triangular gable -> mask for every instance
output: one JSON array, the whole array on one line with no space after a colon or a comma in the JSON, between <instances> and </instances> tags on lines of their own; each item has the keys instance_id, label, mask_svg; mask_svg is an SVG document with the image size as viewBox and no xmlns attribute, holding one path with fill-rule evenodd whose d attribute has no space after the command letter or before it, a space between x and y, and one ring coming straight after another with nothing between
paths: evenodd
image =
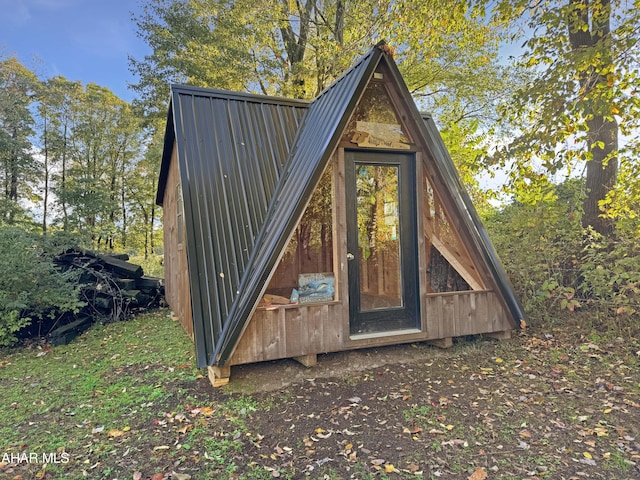
<instances>
[{"instance_id":1,"label":"triangular gable","mask_svg":"<svg viewBox=\"0 0 640 480\"><path fill-rule=\"evenodd\" d=\"M392 58L386 55L388 70L393 78L393 83L397 88L407 113L412 117L413 123L418 130L419 139L413 139L421 142L427 150L439 175L449 193L448 197L454 204L448 207L450 212L455 212L462 223L458 227L466 232L473 245L464 246L478 253L483 264L489 274L487 279L497 290L505 306L512 316L515 326L519 327L520 320L524 319L524 314L496 251L468 193L462 183L444 142L431 115L419 112L417 107L399 70Z\"/></svg>"},{"instance_id":2,"label":"triangular gable","mask_svg":"<svg viewBox=\"0 0 640 480\"><path fill-rule=\"evenodd\" d=\"M519 321L524 319L524 314L495 249L483 224L474 207L473 203L460 179L455 166L431 115L420 113L396 64L389 55L385 55L388 71L393 78L392 84L397 88L400 97L404 105L398 107L402 109L413 118L405 120L412 123L418 131L418 137L413 140L419 142L425 147L448 193L447 197L452 201L453 205L448 206L448 211L455 214L461 220L461 225L457 225L460 230L464 230L472 244L465 245L466 249L476 252L488 273L485 279L491 286L496 288L505 306L512 316L515 326L519 327Z\"/></svg>"}]
</instances>

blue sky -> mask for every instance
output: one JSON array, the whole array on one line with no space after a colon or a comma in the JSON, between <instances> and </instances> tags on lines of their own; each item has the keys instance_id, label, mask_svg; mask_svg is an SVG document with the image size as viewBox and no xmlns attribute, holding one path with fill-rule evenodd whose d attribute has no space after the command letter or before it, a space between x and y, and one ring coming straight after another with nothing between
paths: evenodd
<instances>
[{"instance_id":1,"label":"blue sky","mask_svg":"<svg viewBox=\"0 0 640 480\"><path fill-rule=\"evenodd\" d=\"M135 26L131 19L131 12L139 10L139 0L0 0L0 58L15 56L27 67L43 78L61 75L69 80L80 80L83 84L92 83L108 88L121 98L130 101L135 95L126 85L136 82L136 78L128 71L128 55L139 59L149 52L148 47L136 37Z\"/></svg>"}]
</instances>

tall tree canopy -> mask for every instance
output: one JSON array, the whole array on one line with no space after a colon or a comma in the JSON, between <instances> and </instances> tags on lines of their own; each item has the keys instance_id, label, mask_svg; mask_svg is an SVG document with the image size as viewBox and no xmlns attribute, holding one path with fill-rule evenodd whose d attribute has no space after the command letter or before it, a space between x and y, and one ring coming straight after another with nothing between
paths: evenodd
<instances>
[{"instance_id":1,"label":"tall tree canopy","mask_svg":"<svg viewBox=\"0 0 640 480\"><path fill-rule=\"evenodd\" d=\"M480 132L487 132L495 119L495 106L498 99L510 91L512 84L506 67L498 64L499 31L490 25L480 9L474 9L466 1L430 0L375 0L360 2L341 0L191 0L187 2L175 0L147 0L141 14L135 18L139 36L152 48L152 53L141 59L130 59L131 68L140 80L133 88L139 95L138 105L149 115L165 116L170 83L184 83L200 86L298 98L313 98L326 87L377 41L384 40L395 50L396 59L412 93L422 107L436 115L447 139L480 147L482 138ZM455 158L469 185L478 165L473 161L479 153L468 148L464 157Z\"/></svg>"},{"instance_id":2,"label":"tall tree canopy","mask_svg":"<svg viewBox=\"0 0 640 480\"><path fill-rule=\"evenodd\" d=\"M583 227L590 227L607 236L612 235L614 224L601 208L612 201L611 196L615 189L620 161L624 172L634 170L640 150L637 140L640 123L640 100L637 89L640 66L640 2L621 0L559 0L544 2L533 2L522 0L504 0L498 4L498 12L502 19L527 18L526 33L531 36L525 43L525 52L521 59L522 65L532 71L532 79L519 89L513 101L506 105L505 115L517 126L517 133L502 154L502 160L515 160L516 171L528 178L527 185L541 172L533 167L538 162L543 168L543 174L570 171L586 163L586 175L582 222ZM619 190L617 199L621 200L628 188ZM620 149L620 135L628 136ZM619 213L624 210L618 205Z\"/></svg>"},{"instance_id":3,"label":"tall tree canopy","mask_svg":"<svg viewBox=\"0 0 640 480\"><path fill-rule=\"evenodd\" d=\"M160 154L144 141L146 133L130 104L118 98L109 89L93 84L83 85L60 76L42 80L13 57L0 62L0 180L2 187L0 198L0 224L19 224L33 229L37 221L44 234L52 228L85 236L98 248L144 249L146 255L153 250L153 230L157 213L151 205Z\"/></svg>"},{"instance_id":4,"label":"tall tree canopy","mask_svg":"<svg viewBox=\"0 0 640 480\"><path fill-rule=\"evenodd\" d=\"M36 76L13 57L0 61L0 179L2 190L0 197L0 223L6 222L13 223L22 217L22 210L19 201L30 198L33 185L38 173L38 167L33 157L31 148L30 137L34 131L35 122L30 108L34 100L36 88L38 84Z\"/></svg>"}]
</instances>

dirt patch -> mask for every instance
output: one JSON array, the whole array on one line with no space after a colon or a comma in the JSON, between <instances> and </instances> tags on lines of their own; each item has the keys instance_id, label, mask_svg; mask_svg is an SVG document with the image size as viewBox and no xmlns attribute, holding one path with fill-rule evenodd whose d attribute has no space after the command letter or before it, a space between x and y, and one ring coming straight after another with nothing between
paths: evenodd
<instances>
[{"instance_id":1,"label":"dirt patch","mask_svg":"<svg viewBox=\"0 0 640 480\"><path fill-rule=\"evenodd\" d=\"M447 352L423 343L399 345L318 355L318 364L312 367L306 367L293 359L289 359L245 365L232 366L231 380L230 384L224 387L225 392L250 394L278 390L294 385L302 384L311 379L325 379L329 378L346 379L356 376L361 372L379 368L386 365L399 365L433 361L447 356Z\"/></svg>"}]
</instances>

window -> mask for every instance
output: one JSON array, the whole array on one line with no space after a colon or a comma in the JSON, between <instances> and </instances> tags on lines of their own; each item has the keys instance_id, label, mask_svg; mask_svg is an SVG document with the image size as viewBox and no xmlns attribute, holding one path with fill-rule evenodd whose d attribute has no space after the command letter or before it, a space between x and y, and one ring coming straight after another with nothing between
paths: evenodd
<instances>
[{"instance_id":1,"label":"window","mask_svg":"<svg viewBox=\"0 0 640 480\"><path fill-rule=\"evenodd\" d=\"M299 303L310 303L332 301L335 297L333 258L333 240L332 213L333 191L332 168L330 164L321 178L276 270L269 284L261 305Z\"/></svg>"},{"instance_id":2,"label":"window","mask_svg":"<svg viewBox=\"0 0 640 480\"><path fill-rule=\"evenodd\" d=\"M346 140L361 147L400 149L410 149L410 139L406 134L397 115L384 83L374 81L369 84L356 108L345 134Z\"/></svg>"}]
</instances>

